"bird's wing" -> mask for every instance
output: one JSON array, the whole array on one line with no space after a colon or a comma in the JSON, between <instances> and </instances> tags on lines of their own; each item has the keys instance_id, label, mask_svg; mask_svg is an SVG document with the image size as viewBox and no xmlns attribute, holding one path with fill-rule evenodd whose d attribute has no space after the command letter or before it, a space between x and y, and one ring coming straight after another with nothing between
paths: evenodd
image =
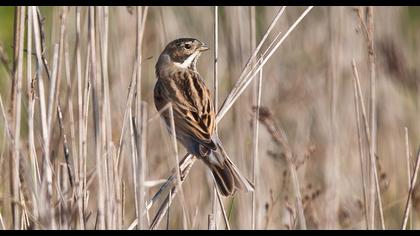
<instances>
[{"instance_id":1,"label":"bird's wing","mask_svg":"<svg viewBox=\"0 0 420 236\"><path fill-rule=\"evenodd\" d=\"M172 102L175 126L177 135L186 135L208 148L215 150L216 146L211 139L214 129L215 115L209 91L199 74L190 70L180 71L175 73L169 78L159 78L156 84L154 93L155 105L158 110L162 109L167 103ZM168 126L170 126L170 118L168 112L164 112L163 115Z\"/></svg>"}]
</instances>

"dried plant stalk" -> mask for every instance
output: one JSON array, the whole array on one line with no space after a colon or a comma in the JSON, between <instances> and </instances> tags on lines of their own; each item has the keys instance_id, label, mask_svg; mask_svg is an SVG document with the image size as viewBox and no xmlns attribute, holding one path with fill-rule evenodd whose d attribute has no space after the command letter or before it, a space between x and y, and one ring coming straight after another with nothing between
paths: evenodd
<instances>
[{"instance_id":1,"label":"dried plant stalk","mask_svg":"<svg viewBox=\"0 0 420 236\"><path fill-rule=\"evenodd\" d=\"M356 116L357 129L358 139L359 152L361 169L362 185L362 193L364 202L363 207L363 208L365 219L366 226L369 230L369 224L367 210L368 199L366 187L364 168L365 159L364 156L362 137L361 131L360 116L359 99L360 99L357 88L358 74L356 64L354 59L352 60L353 76L353 82L354 100Z\"/></svg>"},{"instance_id":2,"label":"dried plant stalk","mask_svg":"<svg viewBox=\"0 0 420 236\"><path fill-rule=\"evenodd\" d=\"M401 228L403 230L405 230L407 226L408 218L410 210L410 206L412 199L412 197L416 182L418 173L420 166L420 148L419 146L417 153L417 157L414 172L413 170L413 174L411 177L409 193L408 194L404 212L403 222Z\"/></svg>"}]
</instances>

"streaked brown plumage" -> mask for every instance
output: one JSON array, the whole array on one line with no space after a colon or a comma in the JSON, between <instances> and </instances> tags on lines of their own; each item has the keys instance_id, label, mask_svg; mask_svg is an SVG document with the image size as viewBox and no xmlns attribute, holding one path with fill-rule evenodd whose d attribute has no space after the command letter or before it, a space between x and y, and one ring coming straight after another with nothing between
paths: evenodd
<instances>
[{"instance_id":1,"label":"streaked brown plumage","mask_svg":"<svg viewBox=\"0 0 420 236\"><path fill-rule=\"evenodd\" d=\"M238 168L234 165L225 152L215 131L215 113L212 102L210 92L196 68L197 61L202 52L208 49L206 45L196 39L190 38L182 38L173 41L167 45L161 54L156 65L156 72L157 80L154 91L154 99L157 110L160 110L169 103L172 103L176 136L179 141L183 144L187 151L204 161L212 171L216 183L221 193L225 196L233 195L237 189L242 190L253 191L254 187L247 179L240 174ZM162 117L170 131L170 115L167 111L162 113Z\"/></svg>"}]
</instances>

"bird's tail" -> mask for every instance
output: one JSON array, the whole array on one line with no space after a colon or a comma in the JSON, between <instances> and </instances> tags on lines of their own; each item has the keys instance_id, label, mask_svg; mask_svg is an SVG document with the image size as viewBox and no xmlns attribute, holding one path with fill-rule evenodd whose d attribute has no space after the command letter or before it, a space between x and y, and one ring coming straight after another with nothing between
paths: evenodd
<instances>
[{"instance_id":1,"label":"bird's tail","mask_svg":"<svg viewBox=\"0 0 420 236\"><path fill-rule=\"evenodd\" d=\"M220 192L224 196L229 196L234 194L237 190L248 191L254 191L254 185L245 177L239 172L239 170L229 158L219 140L217 140L216 143L217 149L211 152L211 153L208 157L208 159L204 158L205 162L211 170L215 180L217 186Z\"/></svg>"}]
</instances>

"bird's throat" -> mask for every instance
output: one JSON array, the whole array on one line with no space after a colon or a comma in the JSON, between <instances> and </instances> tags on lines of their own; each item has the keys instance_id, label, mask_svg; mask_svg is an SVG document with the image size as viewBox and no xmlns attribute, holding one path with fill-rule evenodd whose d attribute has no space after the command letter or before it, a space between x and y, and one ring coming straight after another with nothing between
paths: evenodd
<instances>
[{"instance_id":1,"label":"bird's throat","mask_svg":"<svg viewBox=\"0 0 420 236\"><path fill-rule=\"evenodd\" d=\"M196 62L200 54L200 52L198 51L196 52L195 52L185 59L183 63L175 62L173 63L177 66L184 69L191 68L191 69L195 69L196 65Z\"/></svg>"}]
</instances>

